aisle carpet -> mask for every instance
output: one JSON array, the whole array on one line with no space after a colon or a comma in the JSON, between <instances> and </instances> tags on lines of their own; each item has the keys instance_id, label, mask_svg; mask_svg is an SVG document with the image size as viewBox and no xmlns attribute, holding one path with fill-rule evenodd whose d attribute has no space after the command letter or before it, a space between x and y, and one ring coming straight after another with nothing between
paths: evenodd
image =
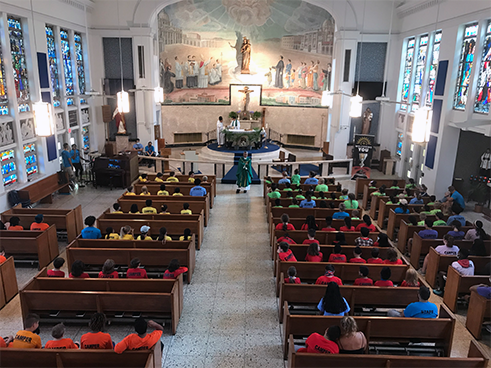
<instances>
[{"instance_id":1,"label":"aisle carpet","mask_svg":"<svg viewBox=\"0 0 491 368\"><path fill-rule=\"evenodd\" d=\"M241 153L235 153L234 158L234 165L227 173L222 179L221 182L223 184L236 184L236 177L239 160L241 156L242 158L243 152L239 152ZM259 184L262 182L261 181L258 176L254 169L252 169L253 176L252 180L252 184ZM251 153L249 153L249 156L251 156Z\"/></svg>"}]
</instances>

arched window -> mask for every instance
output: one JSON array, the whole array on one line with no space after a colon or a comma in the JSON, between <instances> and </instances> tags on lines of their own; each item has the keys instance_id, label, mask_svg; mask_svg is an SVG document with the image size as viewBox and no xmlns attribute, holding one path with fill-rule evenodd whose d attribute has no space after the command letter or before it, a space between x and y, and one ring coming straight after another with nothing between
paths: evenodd
<instances>
[{"instance_id":1,"label":"arched window","mask_svg":"<svg viewBox=\"0 0 491 368\"><path fill-rule=\"evenodd\" d=\"M468 98L470 79L473 65L477 34L478 28L478 24L472 24L465 27L461 55L458 72L456 89L454 97L454 109L461 110L465 110Z\"/></svg>"},{"instance_id":2,"label":"arched window","mask_svg":"<svg viewBox=\"0 0 491 368\"><path fill-rule=\"evenodd\" d=\"M487 114L489 111L491 95L491 21L489 21L486 30L486 34L484 39L482 56L479 74L478 85L475 104L474 109L475 112L480 113Z\"/></svg>"}]
</instances>

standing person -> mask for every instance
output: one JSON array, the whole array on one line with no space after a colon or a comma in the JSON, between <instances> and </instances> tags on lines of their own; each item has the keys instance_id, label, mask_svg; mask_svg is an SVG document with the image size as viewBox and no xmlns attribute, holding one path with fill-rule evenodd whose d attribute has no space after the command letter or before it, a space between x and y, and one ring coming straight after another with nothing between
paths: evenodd
<instances>
[{"instance_id":1,"label":"standing person","mask_svg":"<svg viewBox=\"0 0 491 368\"><path fill-rule=\"evenodd\" d=\"M70 187L73 189L75 185L75 176L73 170L73 165L70 157L71 157L69 149L69 145L68 143L64 143L63 147L64 149L61 154L62 158L62 163L63 171L68 177L69 182L70 180Z\"/></svg>"},{"instance_id":2,"label":"standing person","mask_svg":"<svg viewBox=\"0 0 491 368\"><path fill-rule=\"evenodd\" d=\"M136 333L126 336L121 342L116 345L114 349L116 353L120 354L127 350L150 350L155 344L159 342L163 332L163 326L151 320L147 322L143 317L136 319L134 326ZM147 327L154 328L154 331L150 333L147 333Z\"/></svg>"},{"instance_id":3,"label":"standing person","mask_svg":"<svg viewBox=\"0 0 491 368\"><path fill-rule=\"evenodd\" d=\"M224 129L223 118L222 116L219 116L217 123L217 142L219 148L225 144L225 135L223 132Z\"/></svg>"},{"instance_id":4,"label":"standing person","mask_svg":"<svg viewBox=\"0 0 491 368\"><path fill-rule=\"evenodd\" d=\"M40 319L37 314L28 314L24 322L24 329L17 332L14 338L12 343L8 346L15 349L31 349L33 348L38 349L42 349L41 339L38 334L39 330L39 323Z\"/></svg>"},{"instance_id":5,"label":"standing person","mask_svg":"<svg viewBox=\"0 0 491 368\"><path fill-rule=\"evenodd\" d=\"M251 157L248 157L248 152L244 150L243 155L239 160L236 177L237 177L237 185L238 187L236 191L237 195L241 191L239 190L243 189L245 194L250 189L250 185L252 181L252 161Z\"/></svg>"},{"instance_id":6,"label":"standing person","mask_svg":"<svg viewBox=\"0 0 491 368\"><path fill-rule=\"evenodd\" d=\"M176 83L175 85L177 89L182 89L183 87L183 79L182 66L179 61L177 56L175 56L175 75L176 73L175 82Z\"/></svg>"},{"instance_id":7,"label":"standing person","mask_svg":"<svg viewBox=\"0 0 491 368\"><path fill-rule=\"evenodd\" d=\"M79 149L78 149L76 144L72 144L72 148L70 152L70 158L74 168L75 168L75 172L76 176L79 181L82 179L83 169L81 162L82 159L83 161L83 158L81 158ZM82 184L78 185L81 187L85 187L86 186Z\"/></svg>"},{"instance_id":8,"label":"standing person","mask_svg":"<svg viewBox=\"0 0 491 368\"><path fill-rule=\"evenodd\" d=\"M283 75L285 66L282 55L280 55L280 59L275 67L273 67L275 70L275 87L279 88L283 88Z\"/></svg>"}]
</instances>

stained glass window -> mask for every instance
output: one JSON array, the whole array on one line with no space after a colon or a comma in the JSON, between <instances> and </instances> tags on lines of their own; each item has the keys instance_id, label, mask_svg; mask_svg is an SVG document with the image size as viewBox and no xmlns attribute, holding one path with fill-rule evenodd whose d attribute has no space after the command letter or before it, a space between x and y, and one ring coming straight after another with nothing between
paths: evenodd
<instances>
[{"instance_id":1,"label":"stained glass window","mask_svg":"<svg viewBox=\"0 0 491 368\"><path fill-rule=\"evenodd\" d=\"M456 89L454 97L454 109L461 110L465 110L468 96L470 80L472 69L478 29L478 24L473 24L465 27L464 35L460 60L459 65Z\"/></svg>"},{"instance_id":2,"label":"stained glass window","mask_svg":"<svg viewBox=\"0 0 491 368\"><path fill-rule=\"evenodd\" d=\"M422 87L424 71L426 62L428 43L428 35L424 35L420 37L420 39L416 65L415 69L415 73L413 86L412 109L413 111L417 110L420 106Z\"/></svg>"},{"instance_id":3,"label":"stained glass window","mask_svg":"<svg viewBox=\"0 0 491 368\"><path fill-rule=\"evenodd\" d=\"M30 97L28 75L26 64L25 46L23 33L20 19L9 16L8 21L10 44L12 60L12 64L14 72L14 79L19 112L26 112L31 110L30 105Z\"/></svg>"},{"instance_id":4,"label":"stained glass window","mask_svg":"<svg viewBox=\"0 0 491 368\"><path fill-rule=\"evenodd\" d=\"M1 44L0 45L0 116L9 114L8 101L7 89L6 84L5 74L3 61L3 57L2 53Z\"/></svg>"},{"instance_id":5,"label":"stained glass window","mask_svg":"<svg viewBox=\"0 0 491 368\"><path fill-rule=\"evenodd\" d=\"M61 50L63 61L63 67L65 79L65 87L67 96L71 96L74 94L72 66L70 45L69 43L68 30L60 29L61 46Z\"/></svg>"},{"instance_id":6,"label":"stained glass window","mask_svg":"<svg viewBox=\"0 0 491 368\"><path fill-rule=\"evenodd\" d=\"M45 29L47 41L48 59L51 82L53 97L53 105L56 107L60 106L60 98L61 96L60 91L60 87L58 71L58 60L56 50L56 45L54 35L54 30L53 26L46 25Z\"/></svg>"},{"instance_id":7,"label":"stained glass window","mask_svg":"<svg viewBox=\"0 0 491 368\"><path fill-rule=\"evenodd\" d=\"M17 180L15 160L14 150L7 150L0 153L1 164L3 181L4 186L8 186L14 184Z\"/></svg>"},{"instance_id":8,"label":"stained glass window","mask_svg":"<svg viewBox=\"0 0 491 368\"><path fill-rule=\"evenodd\" d=\"M436 81L438 64L439 62L439 55L442 32L438 31L435 35L433 46L433 51L431 57L431 63L429 73L428 84L428 88L426 96L426 105L431 106L433 101L435 85Z\"/></svg>"},{"instance_id":9,"label":"stained glass window","mask_svg":"<svg viewBox=\"0 0 491 368\"><path fill-rule=\"evenodd\" d=\"M486 31L486 35L484 40L482 57L479 75L475 106L474 107L474 111L478 113L482 113L487 114L489 111L491 96L491 20L487 26Z\"/></svg>"},{"instance_id":10,"label":"stained glass window","mask_svg":"<svg viewBox=\"0 0 491 368\"><path fill-rule=\"evenodd\" d=\"M27 175L28 177L38 172L37 160L36 151L36 144L34 143L29 143L31 144L26 144L23 146L24 150L24 154L26 166Z\"/></svg>"},{"instance_id":11,"label":"stained glass window","mask_svg":"<svg viewBox=\"0 0 491 368\"><path fill-rule=\"evenodd\" d=\"M83 127L82 129L83 147L84 151L86 154L89 153L90 147L90 142L89 127Z\"/></svg>"},{"instance_id":12,"label":"stained glass window","mask_svg":"<svg viewBox=\"0 0 491 368\"><path fill-rule=\"evenodd\" d=\"M401 95L401 101L408 103L409 101L409 95L411 79L411 74L414 56L415 38L411 38L408 40L403 75L403 83ZM406 110L407 106L402 103L401 108L402 110Z\"/></svg>"},{"instance_id":13,"label":"stained glass window","mask_svg":"<svg viewBox=\"0 0 491 368\"><path fill-rule=\"evenodd\" d=\"M77 69L79 88L79 93L81 94L85 94L85 75L84 64L83 53L82 38L80 34L75 32L74 36L75 48L77 65Z\"/></svg>"}]
</instances>

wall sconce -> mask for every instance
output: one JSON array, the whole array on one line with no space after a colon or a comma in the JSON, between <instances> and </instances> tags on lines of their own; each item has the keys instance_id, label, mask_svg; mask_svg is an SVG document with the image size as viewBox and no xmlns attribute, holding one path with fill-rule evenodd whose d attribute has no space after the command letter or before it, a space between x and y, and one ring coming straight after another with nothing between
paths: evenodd
<instances>
[{"instance_id":1,"label":"wall sconce","mask_svg":"<svg viewBox=\"0 0 491 368\"><path fill-rule=\"evenodd\" d=\"M162 87L156 87L154 93L155 103L158 104L162 104L164 101L164 92Z\"/></svg>"},{"instance_id":2,"label":"wall sconce","mask_svg":"<svg viewBox=\"0 0 491 368\"><path fill-rule=\"evenodd\" d=\"M117 95L118 111L121 113L129 113L130 109L129 102L129 95L126 91L122 90L122 91L117 93Z\"/></svg>"},{"instance_id":3,"label":"wall sconce","mask_svg":"<svg viewBox=\"0 0 491 368\"><path fill-rule=\"evenodd\" d=\"M419 108L415 113L412 131L412 141L415 143L425 143L429 141L430 133L432 118L432 111L428 107Z\"/></svg>"},{"instance_id":4,"label":"wall sconce","mask_svg":"<svg viewBox=\"0 0 491 368\"><path fill-rule=\"evenodd\" d=\"M53 135L53 119L52 108L51 104L43 102L37 102L33 104L34 119L35 127L37 136L46 137Z\"/></svg>"},{"instance_id":5,"label":"wall sconce","mask_svg":"<svg viewBox=\"0 0 491 368\"><path fill-rule=\"evenodd\" d=\"M361 117L362 113L362 106L363 98L357 94L356 96L352 96L350 99L350 111L349 113L350 117Z\"/></svg>"}]
</instances>

